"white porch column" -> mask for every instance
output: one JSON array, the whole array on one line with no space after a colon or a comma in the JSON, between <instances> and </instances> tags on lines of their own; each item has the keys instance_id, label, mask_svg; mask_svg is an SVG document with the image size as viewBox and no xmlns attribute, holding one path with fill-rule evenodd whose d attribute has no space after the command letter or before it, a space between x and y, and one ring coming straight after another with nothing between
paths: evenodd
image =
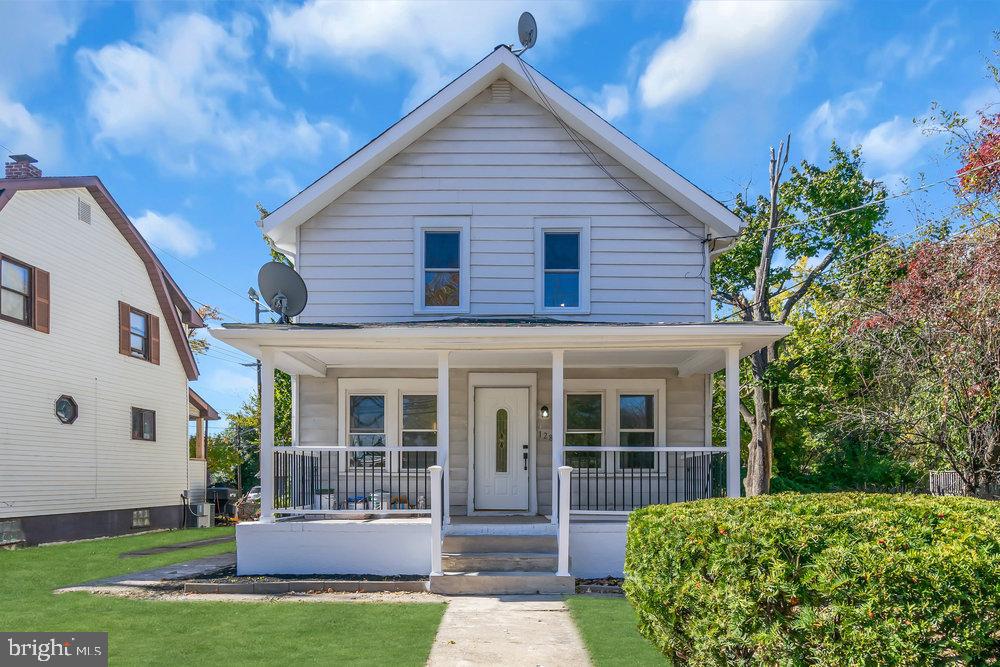
<instances>
[{"instance_id":1,"label":"white porch column","mask_svg":"<svg viewBox=\"0 0 1000 667\"><path fill-rule=\"evenodd\" d=\"M274 401L274 352L267 348L262 348L260 359L261 364L260 429L260 465L261 505L260 522L265 523L273 522L274 496L274 476L273 465L275 412Z\"/></svg>"},{"instance_id":2,"label":"white porch column","mask_svg":"<svg viewBox=\"0 0 1000 667\"><path fill-rule=\"evenodd\" d=\"M726 360L725 368L726 426L727 474L727 497L736 498L741 496L740 461L740 449L739 372L739 347L730 347L725 350Z\"/></svg>"},{"instance_id":3,"label":"white porch column","mask_svg":"<svg viewBox=\"0 0 1000 667\"><path fill-rule=\"evenodd\" d=\"M557 576L569 576L570 523L570 489L572 468L568 466L560 466L558 470L559 519L558 528L558 559Z\"/></svg>"},{"instance_id":4,"label":"white porch column","mask_svg":"<svg viewBox=\"0 0 1000 667\"><path fill-rule=\"evenodd\" d=\"M450 523L450 471L449 448L450 422L450 399L449 378L450 374L449 351L439 351L438 356L437 421L437 443L439 455L437 463L443 469L443 517L445 523Z\"/></svg>"},{"instance_id":5,"label":"white porch column","mask_svg":"<svg viewBox=\"0 0 1000 667\"><path fill-rule=\"evenodd\" d=\"M559 512L558 481L558 471L564 460L564 373L564 350L552 350L552 399L551 403L552 447L552 506L551 519L552 523L558 523Z\"/></svg>"},{"instance_id":6,"label":"white porch column","mask_svg":"<svg viewBox=\"0 0 1000 667\"><path fill-rule=\"evenodd\" d=\"M431 522L431 576L439 576L443 573L442 562L442 505L448 506L443 499L442 486L442 468L439 464L429 467L431 490L430 496Z\"/></svg>"}]
</instances>

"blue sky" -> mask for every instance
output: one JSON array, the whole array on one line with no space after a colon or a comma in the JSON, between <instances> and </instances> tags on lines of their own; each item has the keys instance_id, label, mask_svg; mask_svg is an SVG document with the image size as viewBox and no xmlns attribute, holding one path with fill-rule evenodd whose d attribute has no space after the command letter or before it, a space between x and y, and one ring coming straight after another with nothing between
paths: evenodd
<instances>
[{"instance_id":1,"label":"blue sky","mask_svg":"<svg viewBox=\"0 0 1000 667\"><path fill-rule=\"evenodd\" d=\"M523 2L433 3L402 2L273 4L244 3L0 2L0 21L6 28L0 51L0 143L10 151L34 154L46 175L99 174L191 299L219 306L228 319L252 320L253 306L243 297L267 256L254 223L257 200L272 210L492 49L495 44L515 42L517 16L527 8L539 19L539 43L525 57L547 76L583 100L658 157L721 200L764 186L768 147L791 131L793 160L821 160L830 141L863 146L871 176L884 179L894 192L922 174L932 181L952 174L955 166L942 158L941 138L928 137L911 123L935 102L967 113L1000 99L985 75L984 59L996 47L991 32L999 27L995 3L745 2ZM194 387L221 411L234 410L256 382L243 354L219 347L200 359L202 377ZM892 230L909 230L906 204L892 207ZM927 196L943 204L944 193Z\"/></svg>"}]
</instances>

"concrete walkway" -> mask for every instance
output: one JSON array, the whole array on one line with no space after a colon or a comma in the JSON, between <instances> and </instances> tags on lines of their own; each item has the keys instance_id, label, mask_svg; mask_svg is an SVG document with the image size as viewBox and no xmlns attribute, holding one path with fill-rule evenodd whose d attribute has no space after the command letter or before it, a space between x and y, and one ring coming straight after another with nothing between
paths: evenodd
<instances>
[{"instance_id":1,"label":"concrete walkway","mask_svg":"<svg viewBox=\"0 0 1000 667\"><path fill-rule=\"evenodd\" d=\"M74 586L59 589L55 592L80 591L94 591L111 588L128 587L146 588L156 586L169 587L171 583L214 572L235 564L236 553L226 553L173 564L153 569L130 573L88 582Z\"/></svg>"},{"instance_id":2,"label":"concrete walkway","mask_svg":"<svg viewBox=\"0 0 1000 667\"><path fill-rule=\"evenodd\" d=\"M590 665L586 649L567 608L561 597L527 596L504 596L500 597L454 597L450 599L427 664L433 667L464 665L499 665L523 667L569 665Z\"/></svg>"}]
</instances>

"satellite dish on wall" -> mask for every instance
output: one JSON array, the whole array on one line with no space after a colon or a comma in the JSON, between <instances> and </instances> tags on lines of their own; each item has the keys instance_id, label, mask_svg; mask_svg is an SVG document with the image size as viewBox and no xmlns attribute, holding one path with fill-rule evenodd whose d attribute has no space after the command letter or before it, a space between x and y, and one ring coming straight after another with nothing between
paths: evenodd
<instances>
[{"instance_id":1,"label":"satellite dish on wall","mask_svg":"<svg viewBox=\"0 0 1000 667\"><path fill-rule=\"evenodd\" d=\"M297 315L303 311L308 299L308 295L305 283L296 271L288 265L272 261L262 266L258 274L258 282L261 295L266 303L280 318L279 323L289 324L289 318Z\"/></svg>"},{"instance_id":2,"label":"satellite dish on wall","mask_svg":"<svg viewBox=\"0 0 1000 667\"><path fill-rule=\"evenodd\" d=\"M520 52L526 51L535 45L537 38L537 27L536 20L530 12L523 12L520 17L518 23L518 32L519 40L523 48Z\"/></svg>"}]
</instances>

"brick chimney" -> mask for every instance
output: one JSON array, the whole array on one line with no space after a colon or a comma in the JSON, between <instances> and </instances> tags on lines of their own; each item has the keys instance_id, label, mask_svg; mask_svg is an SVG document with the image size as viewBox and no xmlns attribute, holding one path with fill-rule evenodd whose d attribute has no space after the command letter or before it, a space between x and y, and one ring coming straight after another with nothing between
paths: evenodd
<instances>
[{"instance_id":1,"label":"brick chimney","mask_svg":"<svg viewBox=\"0 0 1000 667\"><path fill-rule=\"evenodd\" d=\"M41 170L36 166L37 160L26 154L9 155L9 157L14 161L5 163L5 178L10 179L17 179L38 178L42 176Z\"/></svg>"}]
</instances>

